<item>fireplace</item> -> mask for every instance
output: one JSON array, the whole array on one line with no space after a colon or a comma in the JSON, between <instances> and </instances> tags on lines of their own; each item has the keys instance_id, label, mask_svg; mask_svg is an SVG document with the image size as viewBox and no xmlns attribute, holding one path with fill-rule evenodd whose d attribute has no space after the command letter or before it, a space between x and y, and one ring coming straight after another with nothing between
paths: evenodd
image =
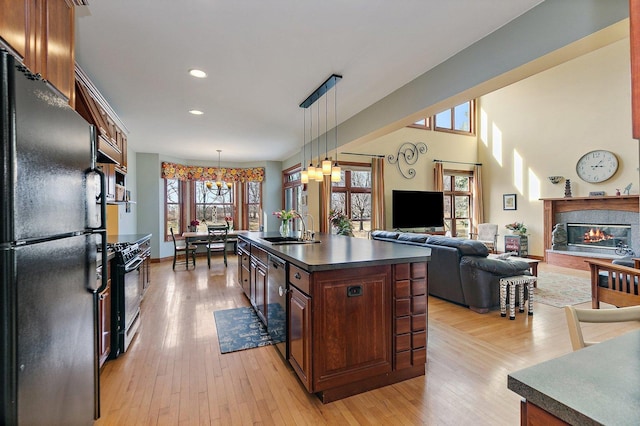
<instances>
[{"instance_id":1,"label":"fireplace","mask_svg":"<svg viewBox=\"0 0 640 426\"><path fill-rule=\"evenodd\" d=\"M630 245L631 239L631 225L627 224L603 224L581 223L567 223L566 227L567 233L567 245L576 247L593 248L608 250L615 250L619 244Z\"/></svg>"},{"instance_id":2,"label":"fireplace","mask_svg":"<svg viewBox=\"0 0 640 426\"><path fill-rule=\"evenodd\" d=\"M638 195L623 195L618 196L569 197L559 198L544 198L544 230L543 241L545 257L545 261L550 264L584 270L588 270L587 259L613 259L621 257L614 252L619 241L627 245L637 253L640 253L640 225L639 216L640 204ZM553 249L552 244L552 232L557 224L563 224L563 228L567 231L564 246L556 243ZM588 227L588 229L569 230L568 224ZM569 232L576 233L571 244L568 244ZM591 227L600 228L600 236L596 228L591 232ZM584 236L588 232L588 237L585 244ZM622 224L625 228L616 228Z\"/></svg>"}]
</instances>

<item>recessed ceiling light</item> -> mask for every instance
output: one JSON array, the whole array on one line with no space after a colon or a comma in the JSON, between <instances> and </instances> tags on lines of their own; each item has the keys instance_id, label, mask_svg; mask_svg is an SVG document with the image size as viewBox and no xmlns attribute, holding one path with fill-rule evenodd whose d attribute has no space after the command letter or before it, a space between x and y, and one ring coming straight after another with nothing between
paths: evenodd
<instances>
[{"instance_id":1,"label":"recessed ceiling light","mask_svg":"<svg viewBox=\"0 0 640 426\"><path fill-rule=\"evenodd\" d=\"M191 69L190 71L189 69L189 74L194 77L199 78L206 78L207 76L207 75L204 71L197 69Z\"/></svg>"},{"instance_id":2,"label":"recessed ceiling light","mask_svg":"<svg viewBox=\"0 0 640 426\"><path fill-rule=\"evenodd\" d=\"M193 110L189 110L189 114L190 113L194 115L202 115L204 114L203 111L192 109Z\"/></svg>"}]
</instances>

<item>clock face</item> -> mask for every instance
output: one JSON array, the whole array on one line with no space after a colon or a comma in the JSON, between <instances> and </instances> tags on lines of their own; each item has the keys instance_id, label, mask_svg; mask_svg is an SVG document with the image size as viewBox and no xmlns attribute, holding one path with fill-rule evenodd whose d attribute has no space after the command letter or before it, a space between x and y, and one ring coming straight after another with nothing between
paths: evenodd
<instances>
[{"instance_id":1,"label":"clock face","mask_svg":"<svg viewBox=\"0 0 640 426\"><path fill-rule=\"evenodd\" d=\"M579 177L586 182L593 183L604 182L613 176L616 172L618 168L618 160L615 154L609 151L603 150L596 150L584 154L578 161L576 167L576 171Z\"/></svg>"}]
</instances>

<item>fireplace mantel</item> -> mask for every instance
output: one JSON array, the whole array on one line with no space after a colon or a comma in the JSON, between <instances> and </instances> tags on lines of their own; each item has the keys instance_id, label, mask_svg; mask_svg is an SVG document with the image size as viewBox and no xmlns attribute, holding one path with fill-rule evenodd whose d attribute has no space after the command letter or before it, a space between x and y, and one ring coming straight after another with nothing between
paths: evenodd
<instances>
[{"instance_id":1,"label":"fireplace mantel","mask_svg":"<svg viewBox=\"0 0 640 426\"><path fill-rule=\"evenodd\" d=\"M540 198L544 206L544 239L545 261L549 263L555 264L549 257L548 251L551 247L552 233L555 223L556 214L560 213L587 210L613 210L639 213L640 209L640 195L622 195L620 196L577 197L555 198ZM573 268L575 262L570 262ZM557 258L554 254L553 260ZM581 261L580 265L585 261Z\"/></svg>"}]
</instances>

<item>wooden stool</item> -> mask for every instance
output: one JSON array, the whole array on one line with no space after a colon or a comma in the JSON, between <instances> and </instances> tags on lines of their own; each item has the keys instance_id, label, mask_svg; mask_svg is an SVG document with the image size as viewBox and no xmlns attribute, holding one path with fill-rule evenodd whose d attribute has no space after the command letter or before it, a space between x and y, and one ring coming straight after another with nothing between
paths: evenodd
<instances>
[{"instance_id":1,"label":"wooden stool","mask_svg":"<svg viewBox=\"0 0 640 426\"><path fill-rule=\"evenodd\" d=\"M515 295L516 287L519 287L519 311L524 313L524 287L527 286L528 292L528 315L533 315L533 300L534 288L537 282L537 276L520 275L518 276L506 277L500 279L500 302L501 316L506 317L506 308L507 290L510 290L509 296L510 320L515 320Z\"/></svg>"}]
</instances>

